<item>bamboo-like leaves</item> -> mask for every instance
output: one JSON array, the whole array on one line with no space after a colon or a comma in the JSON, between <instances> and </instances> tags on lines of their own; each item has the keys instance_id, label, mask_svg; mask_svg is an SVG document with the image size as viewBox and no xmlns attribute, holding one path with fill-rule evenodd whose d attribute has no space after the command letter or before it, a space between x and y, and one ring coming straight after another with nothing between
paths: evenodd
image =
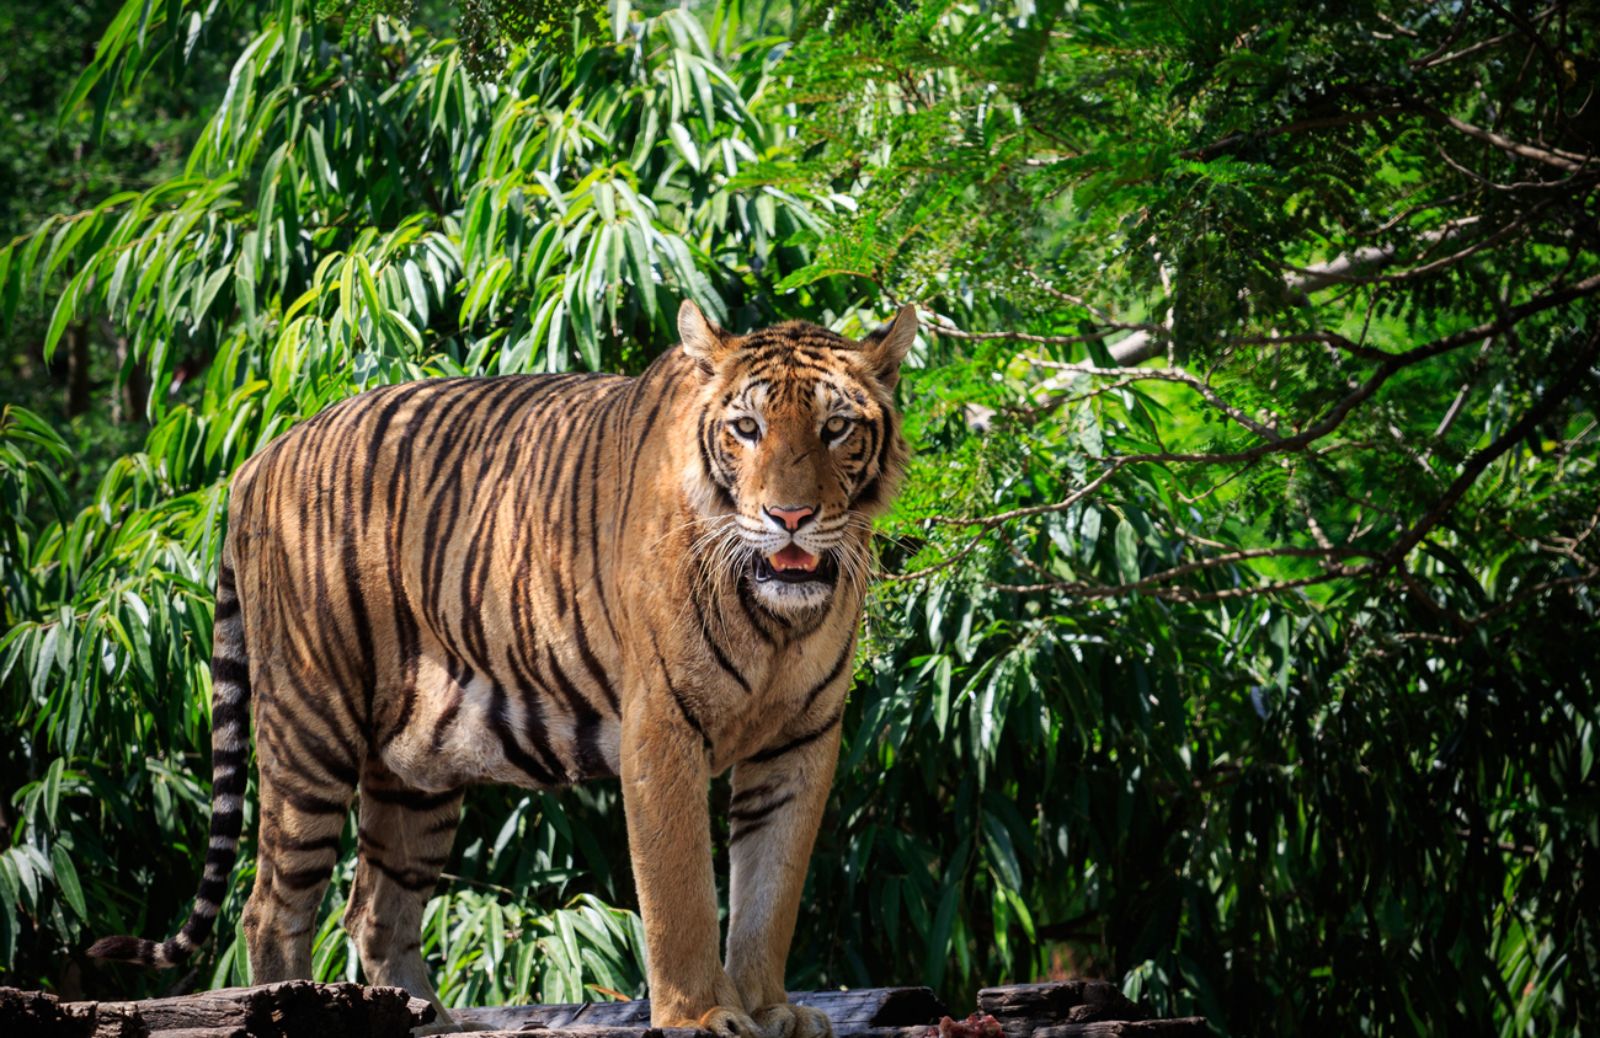
<instances>
[{"instance_id":1,"label":"bamboo-like leaves","mask_svg":"<svg viewBox=\"0 0 1600 1038\"><path fill-rule=\"evenodd\" d=\"M370 385L438 375L637 367L676 338L670 319L677 298L694 297L725 322L722 288L742 281L759 296L778 240L811 220L806 200L739 184L737 176L778 138L750 108L768 73L761 61L724 66L690 13L678 10L627 22L620 40L584 40L576 62L520 53L492 86L470 78L455 46L379 18L368 33L341 37L295 3L197 6L128 0L67 102L104 106L130 89L158 52L182 62L250 22L181 174L137 192L121 192L0 247L0 322L10 324L23 300L47 300L46 355L92 320L125 343L121 377L148 376L143 447L108 464L85 504L74 496L75 454L43 418L9 404L0 423L0 535L8 628L0 642L0 682L9 719L65 768L91 759L117 818L99 823L46 787L0 864L0 967L9 962L25 927L70 944L82 920L132 915L118 928L162 930L183 897L126 862L126 876L83 864L119 857L99 842L136 825L159 831L163 870L183 872L205 812L211 595L230 472L265 443L324 406ZM638 991L642 942L636 919L589 900L541 913L459 893L436 910L457 936L431 946L465 978L447 997L462 1000ZM547 872L569 875L601 854L591 835L552 806L546 817L560 840L538 850ZM319 969L350 973L347 945L334 929L318 951ZM242 960L230 949L215 968L218 978L244 979Z\"/></svg>"}]
</instances>

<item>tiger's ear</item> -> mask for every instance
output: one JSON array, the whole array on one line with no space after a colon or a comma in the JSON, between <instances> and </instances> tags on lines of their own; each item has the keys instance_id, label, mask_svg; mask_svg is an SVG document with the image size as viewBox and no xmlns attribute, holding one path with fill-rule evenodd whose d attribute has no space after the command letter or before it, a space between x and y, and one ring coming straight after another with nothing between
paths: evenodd
<instances>
[{"instance_id":1,"label":"tiger's ear","mask_svg":"<svg viewBox=\"0 0 1600 1038\"><path fill-rule=\"evenodd\" d=\"M725 352L729 344L728 335L713 322L709 320L692 300L684 299L678 311L677 324L683 350L696 364L702 373L708 377L714 373L716 364Z\"/></svg>"},{"instance_id":2,"label":"tiger's ear","mask_svg":"<svg viewBox=\"0 0 1600 1038\"><path fill-rule=\"evenodd\" d=\"M918 327L918 319L915 304L903 305L889 326L875 331L862 341L862 350L873 373L884 387L892 390L898 381L900 366L913 344Z\"/></svg>"}]
</instances>

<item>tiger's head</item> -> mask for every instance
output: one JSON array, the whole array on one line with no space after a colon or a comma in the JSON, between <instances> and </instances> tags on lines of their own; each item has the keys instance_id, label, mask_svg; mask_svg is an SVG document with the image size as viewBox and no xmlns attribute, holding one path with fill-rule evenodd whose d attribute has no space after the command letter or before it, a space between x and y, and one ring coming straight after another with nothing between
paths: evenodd
<instances>
[{"instance_id":1,"label":"tiger's head","mask_svg":"<svg viewBox=\"0 0 1600 1038\"><path fill-rule=\"evenodd\" d=\"M903 475L907 453L892 399L901 363L912 345L918 324L914 306L903 307L890 325L856 342L807 322L793 321L738 336L717 327L692 302L684 301L677 320L683 346L702 382L696 418L697 450L685 476L689 497L706 530L699 543L709 566L730 568L763 606L779 614L809 611L828 604L842 580L859 590L866 582L871 519L886 509Z\"/></svg>"}]
</instances>

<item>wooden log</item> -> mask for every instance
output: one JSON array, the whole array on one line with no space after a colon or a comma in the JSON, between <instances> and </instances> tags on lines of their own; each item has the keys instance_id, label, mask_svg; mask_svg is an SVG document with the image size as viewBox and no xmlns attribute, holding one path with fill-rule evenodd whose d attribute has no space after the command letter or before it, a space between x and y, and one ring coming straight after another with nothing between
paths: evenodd
<instances>
[{"instance_id":1,"label":"wooden log","mask_svg":"<svg viewBox=\"0 0 1600 1038\"><path fill-rule=\"evenodd\" d=\"M994 1016L1010 1038L1025 1038L1048 1026L1106 1021L1141 1021L1146 1014L1123 995L1117 985L1097 980L1071 980L1057 982L1012 985L982 989L978 994L979 1011Z\"/></svg>"},{"instance_id":2,"label":"wooden log","mask_svg":"<svg viewBox=\"0 0 1600 1038\"><path fill-rule=\"evenodd\" d=\"M0 1038L22 1035L36 1038L410 1038L412 1029L434 1020L433 1007L399 989L292 981L279 984L205 992L188 996L137 1001L64 1003L50 994L0 987ZM1210 1034L1204 1019L1150 1020L1111 983L1083 980L989 988L978 992L978 1011L971 1020L952 1021L950 1036L993 1034L996 1021L1006 1038L1195 1038ZM456 1009L451 1015L477 1038L509 1038L534 1032L538 1038L711 1038L706 1032L685 1028L650 1028L648 1000L626 1002ZM831 1019L837 1038L938 1038L947 1007L926 987L790 993L791 1001L821 1010Z\"/></svg>"},{"instance_id":3,"label":"wooden log","mask_svg":"<svg viewBox=\"0 0 1600 1038\"><path fill-rule=\"evenodd\" d=\"M177 1038L395 1038L406 1038L412 1028L433 1021L433 1005L400 989L291 981L273 985L225 989L186 996L136 1001L63 1003L49 994L0 989L0 1034L48 1038L174 1038L175 1032L187 1032Z\"/></svg>"},{"instance_id":4,"label":"wooden log","mask_svg":"<svg viewBox=\"0 0 1600 1038\"><path fill-rule=\"evenodd\" d=\"M836 1038L937 1038L939 1031L937 1023L908 1026L866 1027L836 1033Z\"/></svg>"},{"instance_id":5,"label":"wooden log","mask_svg":"<svg viewBox=\"0 0 1600 1038\"><path fill-rule=\"evenodd\" d=\"M552 1038L707 1038L711 1033L692 1027L583 1027L544 1027L534 1024L520 1030L511 1030L502 1027L487 1031L460 1032L472 1038Z\"/></svg>"},{"instance_id":6,"label":"wooden log","mask_svg":"<svg viewBox=\"0 0 1600 1038\"><path fill-rule=\"evenodd\" d=\"M398 988L370 987L349 983L323 984L298 980L256 987L223 989L186 996L134 1002L152 1035L174 1030L242 1030L254 1038L390 1038L405 1035L411 1028L431 1022L435 1014L431 1004Z\"/></svg>"},{"instance_id":7,"label":"wooden log","mask_svg":"<svg viewBox=\"0 0 1600 1038\"><path fill-rule=\"evenodd\" d=\"M64 1007L68 1012L83 1017L88 1021L89 1029L86 1033L96 1038L148 1038L149 1028L138 1009L138 1004L133 1002L105 1003L84 1002L80 1003L67 1003Z\"/></svg>"},{"instance_id":8,"label":"wooden log","mask_svg":"<svg viewBox=\"0 0 1600 1038\"><path fill-rule=\"evenodd\" d=\"M504 1029L445 1032L430 1037L433 1038L572 1038L710 1038L711 1032L686 1028L647 1028L578 1026L559 1028L547 1028L533 1023L527 1029L517 1030ZM915 1026L847 1028L836 1032L835 1038L935 1038L938 1029L936 1024L924 1024ZM169 1038L165 1033L154 1038Z\"/></svg>"},{"instance_id":9,"label":"wooden log","mask_svg":"<svg viewBox=\"0 0 1600 1038\"><path fill-rule=\"evenodd\" d=\"M640 1029L649 1029L650 1003L648 999L635 1001L452 1009L449 1014L464 1027L514 1031L535 1028L550 1031L578 1031L599 1038L613 1038L609 1035L597 1035L595 1029L613 1031L626 1028L636 1038ZM837 1034L855 1033L867 1028L912 1026L934 1023L949 1010L927 987L908 987L789 993L792 1002L818 1009L828 1016ZM679 1029L654 1029L670 1034Z\"/></svg>"},{"instance_id":10,"label":"wooden log","mask_svg":"<svg viewBox=\"0 0 1600 1038\"><path fill-rule=\"evenodd\" d=\"M459 1024L470 1029L514 1032L521 1030L559 1030L576 1028L627 1029L649 1028L649 1002L645 1000L634 1002L617 1002L484 1007L461 1007L448 1009L449 1015Z\"/></svg>"},{"instance_id":11,"label":"wooden log","mask_svg":"<svg viewBox=\"0 0 1600 1038\"><path fill-rule=\"evenodd\" d=\"M25 992L12 988L0 988L0 1034L36 1036L43 1038L147 1038L148 1030L138 1012L92 1002L63 1003L56 996L41 992Z\"/></svg>"},{"instance_id":12,"label":"wooden log","mask_svg":"<svg viewBox=\"0 0 1600 1038\"><path fill-rule=\"evenodd\" d=\"M1212 1033L1203 1017L1180 1018L1136 1021L1102 1021L1082 1023L1072 1023L1041 1027L1033 1032L1034 1038L1209 1038Z\"/></svg>"},{"instance_id":13,"label":"wooden log","mask_svg":"<svg viewBox=\"0 0 1600 1038\"><path fill-rule=\"evenodd\" d=\"M790 992L791 1002L816 1008L828 1016L837 1031L877 1028L895 1028L934 1024L950 1010L929 988L919 986L838 991Z\"/></svg>"},{"instance_id":14,"label":"wooden log","mask_svg":"<svg viewBox=\"0 0 1600 1038\"><path fill-rule=\"evenodd\" d=\"M38 1036L42 1038L86 1038L93 1033L92 1023L84 1020L81 1014L71 1014L56 996L37 991L24 991L9 987L0 987L0 1034Z\"/></svg>"},{"instance_id":15,"label":"wooden log","mask_svg":"<svg viewBox=\"0 0 1600 1038\"><path fill-rule=\"evenodd\" d=\"M535 1023L522 1030L499 1029L487 1031L479 1030L441 1033L430 1038L538 1038L710 1038L712 1032L689 1028L672 1028L585 1026L546 1028ZM835 1031L835 1038L937 1038L937 1025L924 1024L915 1026L847 1028ZM152 1038L168 1038L166 1032Z\"/></svg>"}]
</instances>

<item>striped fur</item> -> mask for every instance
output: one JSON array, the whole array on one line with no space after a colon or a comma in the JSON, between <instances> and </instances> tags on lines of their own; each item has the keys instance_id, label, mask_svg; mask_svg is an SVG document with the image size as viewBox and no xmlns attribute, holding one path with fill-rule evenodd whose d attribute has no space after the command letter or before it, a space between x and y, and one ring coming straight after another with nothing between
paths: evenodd
<instances>
[{"instance_id":1,"label":"striped fur","mask_svg":"<svg viewBox=\"0 0 1600 1038\"><path fill-rule=\"evenodd\" d=\"M891 391L916 327L913 310L860 344L800 322L734 337L685 304L678 323L684 340L637 378L577 374L434 380L376 389L332 406L263 449L235 476L217 598L213 711L212 842L191 917L170 941L103 938L90 954L166 967L182 961L209 935L236 856L246 772L245 705L253 708L260 795L260 856L243 920L255 982L309 976L311 936L349 806L359 793L358 871L345 917L369 980L434 997L417 940L422 910L449 855L465 786L489 781L543 789L620 774L647 943L655 1025L707 1027L729 1035L805 1038L827 1032L825 1017L786 1002L783 971L808 856L831 781L864 590L871 518L888 504L906 459ZM730 917L725 962L720 950L705 784L732 766Z\"/></svg>"}]
</instances>

